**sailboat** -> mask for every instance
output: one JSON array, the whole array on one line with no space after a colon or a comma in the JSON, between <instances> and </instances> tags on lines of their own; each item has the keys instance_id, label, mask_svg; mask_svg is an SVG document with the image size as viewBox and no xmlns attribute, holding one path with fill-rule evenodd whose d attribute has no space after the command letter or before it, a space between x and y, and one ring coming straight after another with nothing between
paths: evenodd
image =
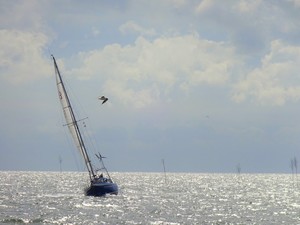
<instances>
[{"instance_id":1,"label":"sailboat","mask_svg":"<svg viewBox=\"0 0 300 225\"><path fill-rule=\"evenodd\" d=\"M89 176L90 182L89 186L85 190L85 194L88 196L103 196L107 194L118 194L118 185L113 182L105 166L104 167L103 157L99 152L96 156L100 162L101 168L97 169L92 163L82 135L78 124L79 120L75 116L74 112L61 75L57 64L55 59L53 55L52 55L55 71L57 88L60 101L64 114L65 120L75 144L81 155L86 166Z\"/></svg>"}]
</instances>

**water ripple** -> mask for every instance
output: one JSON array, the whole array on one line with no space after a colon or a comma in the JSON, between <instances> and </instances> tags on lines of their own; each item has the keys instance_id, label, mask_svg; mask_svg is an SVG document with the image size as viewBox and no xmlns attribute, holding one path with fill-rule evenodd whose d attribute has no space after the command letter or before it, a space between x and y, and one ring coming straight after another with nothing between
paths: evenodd
<instances>
[{"instance_id":1,"label":"water ripple","mask_svg":"<svg viewBox=\"0 0 300 225\"><path fill-rule=\"evenodd\" d=\"M112 173L113 178L120 186L120 194L116 196L109 196L98 198L84 196L83 191L88 182L85 173L25 172L0 172L0 223L5 224L149 224L153 225L162 224L269 224L300 224L300 208L299 187L297 179L291 175L277 174L197 174L171 173L167 174L167 184L163 173Z\"/></svg>"}]
</instances>

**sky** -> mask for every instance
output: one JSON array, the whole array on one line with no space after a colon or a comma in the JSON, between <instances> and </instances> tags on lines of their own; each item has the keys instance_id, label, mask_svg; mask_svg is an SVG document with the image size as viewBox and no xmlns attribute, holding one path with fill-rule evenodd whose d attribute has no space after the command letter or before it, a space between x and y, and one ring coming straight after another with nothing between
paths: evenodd
<instances>
[{"instance_id":1,"label":"sky","mask_svg":"<svg viewBox=\"0 0 300 225\"><path fill-rule=\"evenodd\" d=\"M72 0L27 0L0 0L0 170L56 171L60 169L59 158L62 159L62 169L66 171L83 170L82 164L66 128L56 88L52 53L55 57L67 87L80 124L93 141L93 146L108 158L104 161L109 171L122 172L163 172L162 158L168 172L221 173L235 173L239 164L243 173L291 173L290 160L300 157L300 0L228 0L224 1L218 0L90 0L86 1ZM110 99L103 106L98 98L103 95Z\"/></svg>"}]
</instances>

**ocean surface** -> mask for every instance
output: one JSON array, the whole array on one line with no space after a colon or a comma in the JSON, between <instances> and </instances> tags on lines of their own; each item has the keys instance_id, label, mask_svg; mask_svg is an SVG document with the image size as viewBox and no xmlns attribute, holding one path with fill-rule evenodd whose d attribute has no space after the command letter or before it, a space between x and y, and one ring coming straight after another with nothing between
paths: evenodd
<instances>
[{"instance_id":1,"label":"ocean surface","mask_svg":"<svg viewBox=\"0 0 300 225\"><path fill-rule=\"evenodd\" d=\"M295 175L287 174L222 174L166 173L166 181L163 173L112 173L112 178L118 183L120 191L118 196L94 197L84 196L83 190L88 183L87 174L78 172L2 172L0 174L0 224L149 224L153 225L164 224L276 224L300 224L300 182Z\"/></svg>"}]
</instances>

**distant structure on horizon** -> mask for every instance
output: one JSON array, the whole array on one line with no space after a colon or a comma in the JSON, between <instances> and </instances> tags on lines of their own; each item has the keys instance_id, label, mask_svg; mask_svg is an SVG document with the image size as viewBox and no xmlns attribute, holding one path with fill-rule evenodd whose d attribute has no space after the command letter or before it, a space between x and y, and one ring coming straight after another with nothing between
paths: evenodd
<instances>
[{"instance_id":1,"label":"distant structure on horizon","mask_svg":"<svg viewBox=\"0 0 300 225\"><path fill-rule=\"evenodd\" d=\"M291 171L292 169L292 174L296 174L297 176L298 172L298 165L297 158L295 157L291 159L290 163Z\"/></svg>"},{"instance_id":2,"label":"distant structure on horizon","mask_svg":"<svg viewBox=\"0 0 300 225\"><path fill-rule=\"evenodd\" d=\"M240 174L241 172L241 167L239 163L236 167L237 173Z\"/></svg>"},{"instance_id":3,"label":"distant structure on horizon","mask_svg":"<svg viewBox=\"0 0 300 225\"><path fill-rule=\"evenodd\" d=\"M165 178L165 183L167 183L166 170L165 166L165 162L163 158L162 161L163 167Z\"/></svg>"},{"instance_id":4,"label":"distant structure on horizon","mask_svg":"<svg viewBox=\"0 0 300 225\"><path fill-rule=\"evenodd\" d=\"M62 160L61 156L59 156L59 160L60 168L60 172L62 172Z\"/></svg>"}]
</instances>

